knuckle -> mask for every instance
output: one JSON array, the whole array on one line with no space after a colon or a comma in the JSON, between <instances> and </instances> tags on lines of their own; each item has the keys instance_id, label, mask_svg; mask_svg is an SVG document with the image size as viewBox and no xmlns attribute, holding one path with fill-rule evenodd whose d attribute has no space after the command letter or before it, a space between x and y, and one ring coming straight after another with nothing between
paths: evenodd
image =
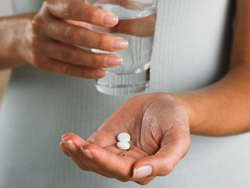
<instances>
[{"instance_id":1,"label":"knuckle","mask_svg":"<svg viewBox=\"0 0 250 188\"><path fill-rule=\"evenodd\" d=\"M116 178L117 180L122 182L125 183L129 181L128 179L122 178Z\"/></svg>"},{"instance_id":2,"label":"knuckle","mask_svg":"<svg viewBox=\"0 0 250 188\"><path fill-rule=\"evenodd\" d=\"M71 26L69 26L67 27L62 30L62 34L66 41L70 43L75 42L73 41L77 41L77 35Z\"/></svg>"},{"instance_id":3,"label":"knuckle","mask_svg":"<svg viewBox=\"0 0 250 188\"><path fill-rule=\"evenodd\" d=\"M66 75L74 75L74 73L73 69L71 65L65 65L61 67L61 71L60 72Z\"/></svg>"},{"instance_id":4,"label":"knuckle","mask_svg":"<svg viewBox=\"0 0 250 188\"><path fill-rule=\"evenodd\" d=\"M136 183L143 186L148 184L150 182L142 181L138 182L138 180Z\"/></svg>"},{"instance_id":5,"label":"knuckle","mask_svg":"<svg viewBox=\"0 0 250 188\"><path fill-rule=\"evenodd\" d=\"M95 13L95 11L91 11L87 10L85 13L86 15L86 19L90 20L88 21L91 22L96 21L95 18L96 18Z\"/></svg>"},{"instance_id":6,"label":"knuckle","mask_svg":"<svg viewBox=\"0 0 250 188\"><path fill-rule=\"evenodd\" d=\"M77 7L75 2L74 1L70 1L66 3L65 4L63 8L63 13L66 18L70 18L72 16L73 12Z\"/></svg>"},{"instance_id":7,"label":"knuckle","mask_svg":"<svg viewBox=\"0 0 250 188\"><path fill-rule=\"evenodd\" d=\"M100 57L99 59L98 55L92 55L90 61L92 67L101 67L100 62ZM102 65L104 65L104 60L101 61L103 61Z\"/></svg>"},{"instance_id":8,"label":"knuckle","mask_svg":"<svg viewBox=\"0 0 250 188\"><path fill-rule=\"evenodd\" d=\"M155 176L152 177L144 178L140 180L136 181L135 182L140 185L146 185L150 183L155 177Z\"/></svg>"},{"instance_id":9,"label":"knuckle","mask_svg":"<svg viewBox=\"0 0 250 188\"><path fill-rule=\"evenodd\" d=\"M67 49L69 48L65 49L62 51L62 57L64 61L71 62L75 62L76 58L75 52L71 49Z\"/></svg>"},{"instance_id":10,"label":"knuckle","mask_svg":"<svg viewBox=\"0 0 250 188\"><path fill-rule=\"evenodd\" d=\"M173 169L174 168L170 165L164 165L160 173L160 176L165 176L171 173Z\"/></svg>"},{"instance_id":11,"label":"knuckle","mask_svg":"<svg viewBox=\"0 0 250 188\"><path fill-rule=\"evenodd\" d=\"M77 164L77 165L80 169L85 171L89 171L89 170L86 166Z\"/></svg>"},{"instance_id":12,"label":"knuckle","mask_svg":"<svg viewBox=\"0 0 250 188\"><path fill-rule=\"evenodd\" d=\"M40 16L39 15L35 16L35 17L31 22L31 28L33 32L37 32L41 31L44 27L46 25L44 19Z\"/></svg>"},{"instance_id":13,"label":"knuckle","mask_svg":"<svg viewBox=\"0 0 250 188\"><path fill-rule=\"evenodd\" d=\"M96 47L99 49L101 49L102 44L103 40L101 36L100 36L96 38Z\"/></svg>"},{"instance_id":14,"label":"knuckle","mask_svg":"<svg viewBox=\"0 0 250 188\"><path fill-rule=\"evenodd\" d=\"M96 38L97 48L100 49L110 49L109 46L110 42L111 41L107 40L108 34L102 33L99 35L100 36Z\"/></svg>"},{"instance_id":15,"label":"knuckle","mask_svg":"<svg viewBox=\"0 0 250 188\"><path fill-rule=\"evenodd\" d=\"M32 56L32 61L34 66L40 69L42 69L42 63L41 58L37 55L33 53Z\"/></svg>"},{"instance_id":16,"label":"knuckle","mask_svg":"<svg viewBox=\"0 0 250 188\"><path fill-rule=\"evenodd\" d=\"M79 77L88 79L92 78L92 72L88 69L85 68L81 70L80 73Z\"/></svg>"},{"instance_id":17,"label":"knuckle","mask_svg":"<svg viewBox=\"0 0 250 188\"><path fill-rule=\"evenodd\" d=\"M78 166L80 169L81 170L85 170L85 168L81 166L78 165Z\"/></svg>"}]
</instances>

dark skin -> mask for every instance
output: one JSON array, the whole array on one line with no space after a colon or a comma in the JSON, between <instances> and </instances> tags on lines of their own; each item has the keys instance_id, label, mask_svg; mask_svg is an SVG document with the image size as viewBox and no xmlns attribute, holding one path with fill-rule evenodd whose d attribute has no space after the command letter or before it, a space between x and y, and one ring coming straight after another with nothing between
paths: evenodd
<instances>
[{"instance_id":1,"label":"dark skin","mask_svg":"<svg viewBox=\"0 0 250 188\"><path fill-rule=\"evenodd\" d=\"M126 102L104 122L96 132L86 140L72 133L65 134L61 143L62 150L67 155L83 170L92 171L107 177L115 178L121 181L133 181L143 185L148 183L157 176L164 176L170 173L178 163L180 159L184 157L190 148L190 134L194 134L214 136L222 136L239 134L250 130L250 118L249 114L250 98L250 73L250 0L237 0L236 22L229 71L222 79L215 83L202 89L185 93L174 94L166 93L156 93L136 96ZM7 68L17 67L29 63L42 70L85 78L95 79L105 76L105 71L101 68L108 67L106 59L110 55L90 53L79 49L74 45L80 45L110 51L118 51L127 48L126 41L121 39L120 44L113 45L117 37L110 35L97 33L86 29L86 24L93 24L109 28L110 30L128 33L133 31L124 31L114 15L110 15L103 10L91 7L81 2L70 0L47 0L39 12L3 18L0 19L0 42L2 46L0 53L0 68ZM131 136L131 149L127 151L119 151L116 146L116 136L121 132L128 132ZM106 14L114 18L113 22L110 17L109 21L103 22ZM113 63L112 67L122 63L118 60Z\"/></svg>"}]
</instances>

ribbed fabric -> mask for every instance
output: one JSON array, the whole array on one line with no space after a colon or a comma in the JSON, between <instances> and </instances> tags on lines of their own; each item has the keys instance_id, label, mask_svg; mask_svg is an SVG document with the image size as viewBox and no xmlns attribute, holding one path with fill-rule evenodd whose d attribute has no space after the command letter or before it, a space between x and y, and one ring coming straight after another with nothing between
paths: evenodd
<instances>
[{"instance_id":1,"label":"ribbed fabric","mask_svg":"<svg viewBox=\"0 0 250 188\"><path fill-rule=\"evenodd\" d=\"M94 86L94 80L88 80L40 71L29 65L14 70L3 100L0 118L0 188L7 188L86 188L135 188L140 186L132 182L122 183L116 180L106 178L96 174L82 171L67 157L61 151L59 144L62 135L67 132L74 132L86 139L120 106L131 97L113 97L104 95L97 92ZM227 69L231 41L233 8L234 1L228 0L159 0L158 15L152 61L151 74L151 88L145 93L151 93L160 91L167 92L180 92L200 88L214 82L223 76ZM145 187L164 188L233 188L237 187L244 188L249 187L250 162L249 164L250 149L249 145L250 133L227 137L217 138L198 136L191 136L192 145L189 152L169 176L157 178ZM13 0L14 9L16 13L21 13L38 10L43 1L37 0Z\"/></svg>"}]
</instances>

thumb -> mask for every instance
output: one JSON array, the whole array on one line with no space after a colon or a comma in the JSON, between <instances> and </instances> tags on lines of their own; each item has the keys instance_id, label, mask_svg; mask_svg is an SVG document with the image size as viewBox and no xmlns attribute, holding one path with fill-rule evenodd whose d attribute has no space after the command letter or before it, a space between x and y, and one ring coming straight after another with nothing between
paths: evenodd
<instances>
[{"instance_id":1,"label":"thumb","mask_svg":"<svg viewBox=\"0 0 250 188\"><path fill-rule=\"evenodd\" d=\"M141 37L150 37L154 35L155 29L156 18L156 14L155 14L142 18L126 20L120 20L118 24L113 28L116 28L116 32L128 34Z\"/></svg>"},{"instance_id":2,"label":"thumb","mask_svg":"<svg viewBox=\"0 0 250 188\"><path fill-rule=\"evenodd\" d=\"M155 155L149 156L139 160L134 164L133 169L133 178L137 179L149 177L162 176L168 175L172 171L179 161L179 160L185 156L189 149L190 145L190 137L183 138L183 137L162 146L158 152Z\"/></svg>"}]
</instances>

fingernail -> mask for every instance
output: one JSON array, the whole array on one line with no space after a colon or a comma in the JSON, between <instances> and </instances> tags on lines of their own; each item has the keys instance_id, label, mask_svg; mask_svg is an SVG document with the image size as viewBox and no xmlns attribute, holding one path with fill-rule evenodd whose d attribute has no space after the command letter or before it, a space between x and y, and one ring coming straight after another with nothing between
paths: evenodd
<instances>
[{"instance_id":1,"label":"fingernail","mask_svg":"<svg viewBox=\"0 0 250 188\"><path fill-rule=\"evenodd\" d=\"M150 176L152 173L152 167L150 166L143 166L139 168L135 168L133 174L133 178L144 178Z\"/></svg>"},{"instance_id":2,"label":"fingernail","mask_svg":"<svg viewBox=\"0 0 250 188\"><path fill-rule=\"evenodd\" d=\"M106 56L105 62L106 66L113 66L120 65L122 63L122 59L120 57L114 56L108 56L107 58Z\"/></svg>"},{"instance_id":3,"label":"fingernail","mask_svg":"<svg viewBox=\"0 0 250 188\"><path fill-rule=\"evenodd\" d=\"M65 133L62 137L62 141L65 141L67 137Z\"/></svg>"},{"instance_id":4,"label":"fingernail","mask_svg":"<svg viewBox=\"0 0 250 188\"><path fill-rule=\"evenodd\" d=\"M128 41L127 41L123 39L118 38L120 39L115 39L112 44L112 48L115 49L124 49L128 47Z\"/></svg>"},{"instance_id":5,"label":"fingernail","mask_svg":"<svg viewBox=\"0 0 250 188\"><path fill-rule=\"evenodd\" d=\"M106 74L106 72L105 71L101 69L98 69L93 71L93 76L96 78L101 78L105 76Z\"/></svg>"},{"instance_id":6,"label":"fingernail","mask_svg":"<svg viewBox=\"0 0 250 188\"><path fill-rule=\"evenodd\" d=\"M82 147L81 146L81 150L86 157L90 159L93 159L93 157L89 150L82 149L84 148Z\"/></svg>"},{"instance_id":7,"label":"fingernail","mask_svg":"<svg viewBox=\"0 0 250 188\"><path fill-rule=\"evenodd\" d=\"M73 140L69 140L65 141L64 139L64 143L67 148L72 151L76 151L77 149L73 142L71 141Z\"/></svg>"},{"instance_id":8,"label":"fingernail","mask_svg":"<svg viewBox=\"0 0 250 188\"><path fill-rule=\"evenodd\" d=\"M62 140L60 143L61 146L65 146L64 142Z\"/></svg>"},{"instance_id":9,"label":"fingernail","mask_svg":"<svg viewBox=\"0 0 250 188\"><path fill-rule=\"evenodd\" d=\"M118 23L118 19L116 15L112 14L105 14L102 19L102 23L106 25L116 25Z\"/></svg>"}]
</instances>

